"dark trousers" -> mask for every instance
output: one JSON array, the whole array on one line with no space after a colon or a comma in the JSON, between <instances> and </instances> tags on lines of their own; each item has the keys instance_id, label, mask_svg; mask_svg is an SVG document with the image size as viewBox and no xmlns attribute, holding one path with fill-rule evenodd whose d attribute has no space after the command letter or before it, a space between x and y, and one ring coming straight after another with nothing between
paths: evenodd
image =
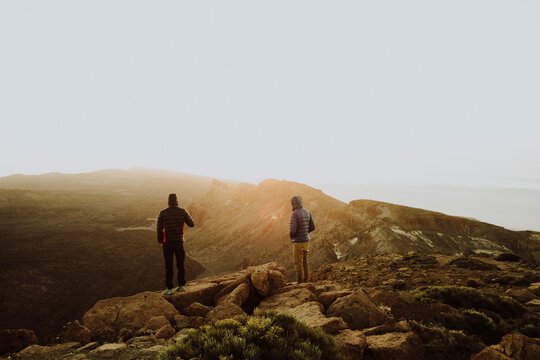
<instances>
[{"instance_id":1,"label":"dark trousers","mask_svg":"<svg viewBox=\"0 0 540 360\"><path fill-rule=\"evenodd\" d=\"M181 247L167 247L165 244L163 247L163 251L165 263L165 281L167 289L173 289L173 258L176 257L177 266L178 270L178 276L177 278L179 287L186 285L184 264L185 256L185 250Z\"/></svg>"}]
</instances>

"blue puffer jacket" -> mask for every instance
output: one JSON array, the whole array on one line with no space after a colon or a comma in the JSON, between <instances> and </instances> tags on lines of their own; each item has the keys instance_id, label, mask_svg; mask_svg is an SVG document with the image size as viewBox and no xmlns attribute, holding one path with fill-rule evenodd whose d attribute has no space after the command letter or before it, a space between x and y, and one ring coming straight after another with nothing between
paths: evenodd
<instances>
[{"instance_id":1,"label":"blue puffer jacket","mask_svg":"<svg viewBox=\"0 0 540 360\"><path fill-rule=\"evenodd\" d=\"M310 237L309 233L316 229L310 212L302 207L302 198L299 196L295 196L291 198L291 203L293 207L293 211L291 216L290 227L290 237L292 242L306 242L310 240Z\"/></svg>"}]
</instances>

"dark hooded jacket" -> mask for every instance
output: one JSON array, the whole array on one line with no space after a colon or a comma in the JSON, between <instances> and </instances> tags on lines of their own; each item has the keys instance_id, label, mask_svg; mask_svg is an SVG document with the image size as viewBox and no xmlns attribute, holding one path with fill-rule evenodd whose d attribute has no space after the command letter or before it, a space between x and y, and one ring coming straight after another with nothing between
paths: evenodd
<instances>
[{"instance_id":1,"label":"dark hooded jacket","mask_svg":"<svg viewBox=\"0 0 540 360\"><path fill-rule=\"evenodd\" d=\"M163 244L168 247L175 247L182 246L183 242L183 236L185 224L191 227L195 226L193 220L187 210L181 208L176 204L170 203L168 208L163 210L159 213L157 225L157 239L160 244Z\"/></svg>"},{"instance_id":2,"label":"dark hooded jacket","mask_svg":"<svg viewBox=\"0 0 540 360\"><path fill-rule=\"evenodd\" d=\"M311 215L311 214L308 210L303 208L302 202L302 198L299 196L295 196L291 198L291 203L293 207L293 211L291 216L290 227L290 237L292 242L306 242L310 240L310 237L309 233L316 229Z\"/></svg>"}]
</instances>

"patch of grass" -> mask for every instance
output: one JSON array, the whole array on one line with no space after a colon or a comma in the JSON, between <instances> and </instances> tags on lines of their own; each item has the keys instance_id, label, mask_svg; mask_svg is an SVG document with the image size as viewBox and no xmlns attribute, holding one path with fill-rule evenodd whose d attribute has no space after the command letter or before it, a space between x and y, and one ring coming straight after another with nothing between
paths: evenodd
<instances>
[{"instance_id":1,"label":"patch of grass","mask_svg":"<svg viewBox=\"0 0 540 360\"><path fill-rule=\"evenodd\" d=\"M450 264L462 268L474 270L499 270L499 268L495 265L485 262L481 260L470 257L458 257L450 262Z\"/></svg>"},{"instance_id":2,"label":"patch of grass","mask_svg":"<svg viewBox=\"0 0 540 360\"><path fill-rule=\"evenodd\" d=\"M485 310L495 312L504 318L509 317L516 317L521 315L527 311L521 304L509 297L486 294L470 287L454 286L434 286L425 288L416 293L415 297L421 301L430 302L439 301L459 309L474 309L480 311Z\"/></svg>"},{"instance_id":3,"label":"patch of grass","mask_svg":"<svg viewBox=\"0 0 540 360\"><path fill-rule=\"evenodd\" d=\"M317 359L322 360L343 359L338 353L332 337L319 328L312 328L296 320L290 316L268 312L262 312L239 321L230 319L218 321L212 325L207 325L192 331L179 343L171 346L159 355L159 360L215 360L238 359L261 360L279 359L290 360Z\"/></svg>"},{"instance_id":4,"label":"patch of grass","mask_svg":"<svg viewBox=\"0 0 540 360\"><path fill-rule=\"evenodd\" d=\"M437 266L439 263L435 256L422 254L412 253L402 256L402 260L415 265L419 265L423 268L431 268Z\"/></svg>"},{"instance_id":5,"label":"patch of grass","mask_svg":"<svg viewBox=\"0 0 540 360\"><path fill-rule=\"evenodd\" d=\"M453 330L449 330L443 327L431 325L425 325L415 321L410 321L411 328L419 335L422 341L426 359L435 360L466 360L470 359L471 355L480 351L486 346L479 338L473 335L467 335L461 331Z\"/></svg>"}]
</instances>

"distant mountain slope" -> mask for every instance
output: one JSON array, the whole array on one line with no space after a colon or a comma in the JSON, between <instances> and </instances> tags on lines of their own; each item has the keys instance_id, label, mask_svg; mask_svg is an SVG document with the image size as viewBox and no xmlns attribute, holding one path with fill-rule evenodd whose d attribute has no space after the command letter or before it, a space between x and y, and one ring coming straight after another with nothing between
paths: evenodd
<instances>
[{"instance_id":1,"label":"distant mountain slope","mask_svg":"<svg viewBox=\"0 0 540 360\"><path fill-rule=\"evenodd\" d=\"M212 178L171 171L140 168L132 168L127 170L117 169L103 170L94 172L77 174L50 173L38 175L22 175L18 174L0 178L0 188L7 189L42 190L75 191L79 192L141 194L152 195L166 195L171 192L178 192L181 198L188 200L195 196L204 195L210 188Z\"/></svg>"},{"instance_id":2,"label":"distant mountain slope","mask_svg":"<svg viewBox=\"0 0 540 360\"><path fill-rule=\"evenodd\" d=\"M286 265L292 275L293 268L288 228L291 210L290 199L293 195L302 195L305 207L312 211L317 229L312 234L310 262L313 267L344 259L384 253L406 253L410 251L453 254L471 251L483 252L512 251L526 259L540 260L540 233L510 231L498 226L477 221L414 208L367 200L354 201L348 204L339 201L318 190L302 184L268 179L258 185L242 184L235 186L215 182L210 192L204 197L193 202L189 209L200 223L189 236L186 246L195 257L215 272L228 271L240 264L259 263L275 260Z\"/></svg>"},{"instance_id":3,"label":"distant mountain slope","mask_svg":"<svg viewBox=\"0 0 540 360\"><path fill-rule=\"evenodd\" d=\"M540 233L529 231L512 231L505 228L471 219L446 215L441 213L370 200L358 200L350 202L350 211L362 222L354 246L346 245L344 252L349 256L368 253L404 253L410 251L426 253L434 253L439 252L448 254L468 252L489 253L511 251L526 259L540 260Z\"/></svg>"}]
</instances>

